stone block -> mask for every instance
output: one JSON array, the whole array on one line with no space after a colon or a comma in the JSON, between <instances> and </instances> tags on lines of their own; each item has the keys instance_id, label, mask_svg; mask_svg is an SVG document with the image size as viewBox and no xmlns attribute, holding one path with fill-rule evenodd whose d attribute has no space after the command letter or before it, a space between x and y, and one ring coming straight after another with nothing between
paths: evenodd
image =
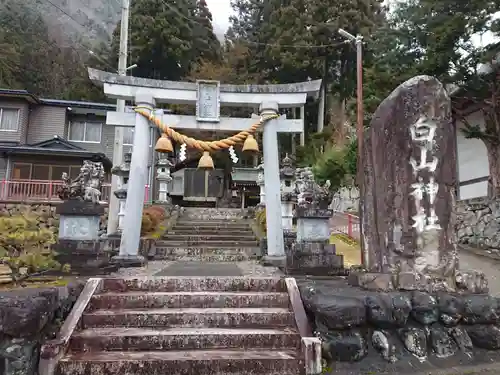
<instances>
[{"instance_id":1,"label":"stone block","mask_svg":"<svg viewBox=\"0 0 500 375\"><path fill-rule=\"evenodd\" d=\"M60 214L59 233L59 238L63 239L84 240L96 240L99 238L100 222L100 216L104 213L105 209L104 206L90 202L77 200L69 200L62 203L56 207L56 214Z\"/></svg>"},{"instance_id":2,"label":"stone block","mask_svg":"<svg viewBox=\"0 0 500 375\"><path fill-rule=\"evenodd\" d=\"M286 255L286 271L290 274L325 275L335 275L342 274L344 270L343 265L343 255L336 255L335 246L322 241L314 242L297 242L285 247Z\"/></svg>"},{"instance_id":3,"label":"stone block","mask_svg":"<svg viewBox=\"0 0 500 375\"><path fill-rule=\"evenodd\" d=\"M81 275L90 276L108 274L117 270L117 267L110 262L113 252L106 249L104 240L79 240L67 239L61 238L52 247L57 254L56 258L60 264L69 264L71 267L71 273Z\"/></svg>"},{"instance_id":4,"label":"stone block","mask_svg":"<svg viewBox=\"0 0 500 375\"><path fill-rule=\"evenodd\" d=\"M76 215L72 216L60 215L59 232L59 238L63 239L82 240L96 240L99 238L100 220L100 216L82 216Z\"/></svg>"},{"instance_id":5,"label":"stone block","mask_svg":"<svg viewBox=\"0 0 500 375\"><path fill-rule=\"evenodd\" d=\"M428 373L449 373L451 366L454 374L463 374L471 372L471 365L480 365L481 370L495 362L491 369L497 370L500 357L499 299L487 295L461 294L454 292L443 292L399 291L387 293L350 286L344 278L302 279L297 282L307 315L312 325L316 336L321 339L323 356L327 361L327 368L335 369L332 373L345 373L368 374L373 373L374 365L378 373L393 373L410 374L416 371ZM379 353L382 362L370 354ZM370 355L365 359L367 351Z\"/></svg>"},{"instance_id":6,"label":"stone block","mask_svg":"<svg viewBox=\"0 0 500 375\"><path fill-rule=\"evenodd\" d=\"M364 272L354 271L349 274L348 279L349 284L353 286L357 286L369 290L381 291L385 291L385 292L394 290L393 275L388 273L380 273Z\"/></svg>"},{"instance_id":7,"label":"stone block","mask_svg":"<svg viewBox=\"0 0 500 375\"><path fill-rule=\"evenodd\" d=\"M90 202L86 201L74 200L68 200L56 206L56 213L60 215L71 216L99 216L105 213L105 209L104 205L97 204Z\"/></svg>"}]
</instances>

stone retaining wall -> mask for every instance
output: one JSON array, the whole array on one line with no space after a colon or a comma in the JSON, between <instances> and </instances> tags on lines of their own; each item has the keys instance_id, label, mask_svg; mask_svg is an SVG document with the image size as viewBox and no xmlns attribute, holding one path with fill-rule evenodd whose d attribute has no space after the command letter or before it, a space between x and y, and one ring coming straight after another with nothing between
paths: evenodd
<instances>
[{"instance_id":1,"label":"stone retaining wall","mask_svg":"<svg viewBox=\"0 0 500 375\"><path fill-rule=\"evenodd\" d=\"M365 290L347 285L343 278L327 280L298 280L299 289L308 316L313 326L315 333L322 341L323 355L330 367L335 369L342 375L347 368L352 373L360 374L389 373L410 373L418 371L428 373L457 366L500 361L500 319L497 313L500 307L500 299L483 294L464 294L437 293L433 294L415 291L402 291L385 293Z\"/></svg>"},{"instance_id":2,"label":"stone retaining wall","mask_svg":"<svg viewBox=\"0 0 500 375\"><path fill-rule=\"evenodd\" d=\"M75 283L66 286L35 288L28 288L4 292L0 292L0 375L36 375L38 371L40 348L45 341L53 339L76 301L83 287L83 282Z\"/></svg>"},{"instance_id":3,"label":"stone retaining wall","mask_svg":"<svg viewBox=\"0 0 500 375\"><path fill-rule=\"evenodd\" d=\"M57 234L59 230L59 215L55 213L58 203L53 202L49 203L34 203L12 202L7 203L3 201L0 205L0 216L7 215L13 216L18 214L27 212L35 215L40 218L41 225L52 230ZM106 232L107 225L108 207L109 206L105 205L105 212L101 217L100 226L100 230L102 233Z\"/></svg>"},{"instance_id":4,"label":"stone retaining wall","mask_svg":"<svg viewBox=\"0 0 500 375\"><path fill-rule=\"evenodd\" d=\"M490 249L494 252L500 253L500 200L494 200L485 197L461 201L457 202L457 215L456 230L459 243Z\"/></svg>"}]
</instances>

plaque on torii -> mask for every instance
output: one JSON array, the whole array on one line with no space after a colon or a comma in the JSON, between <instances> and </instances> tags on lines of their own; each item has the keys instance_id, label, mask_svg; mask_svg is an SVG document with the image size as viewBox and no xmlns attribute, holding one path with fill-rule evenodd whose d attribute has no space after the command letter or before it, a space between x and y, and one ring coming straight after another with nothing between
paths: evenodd
<instances>
[{"instance_id":1,"label":"plaque on torii","mask_svg":"<svg viewBox=\"0 0 500 375\"><path fill-rule=\"evenodd\" d=\"M212 80L196 80L197 88L196 115L196 120L199 122L220 122L220 82Z\"/></svg>"}]
</instances>

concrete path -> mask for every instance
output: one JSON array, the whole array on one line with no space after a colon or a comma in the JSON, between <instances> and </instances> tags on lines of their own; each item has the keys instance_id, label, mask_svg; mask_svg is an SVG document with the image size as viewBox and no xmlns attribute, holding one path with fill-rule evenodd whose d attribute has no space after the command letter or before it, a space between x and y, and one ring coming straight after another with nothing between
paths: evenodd
<instances>
[{"instance_id":1,"label":"concrete path","mask_svg":"<svg viewBox=\"0 0 500 375\"><path fill-rule=\"evenodd\" d=\"M483 272L486 276L489 282L489 286L490 294L500 297L500 261L487 257L478 255L466 250L460 250L459 255L460 269L468 269L477 270Z\"/></svg>"},{"instance_id":2,"label":"concrete path","mask_svg":"<svg viewBox=\"0 0 500 375\"><path fill-rule=\"evenodd\" d=\"M239 276L243 276L242 270L238 267L237 263L211 263L192 261L175 261L160 272L156 273L155 276L167 276L174 277L178 276L187 277L220 277L231 276L235 277Z\"/></svg>"}]
</instances>

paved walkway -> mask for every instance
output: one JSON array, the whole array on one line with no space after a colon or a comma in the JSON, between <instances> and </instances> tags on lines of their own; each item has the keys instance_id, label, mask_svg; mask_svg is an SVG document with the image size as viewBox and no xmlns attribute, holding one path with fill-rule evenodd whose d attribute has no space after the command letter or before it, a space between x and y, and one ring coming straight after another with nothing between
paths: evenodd
<instances>
[{"instance_id":1,"label":"paved walkway","mask_svg":"<svg viewBox=\"0 0 500 375\"><path fill-rule=\"evenodd\" d=\"M485 274L488 280L490 293L495 296L500 296L500 261L495 260L487 257L477 255L470 252L466 250L461 250L459 254L460 269L469 269L481 271Z\"/></svg>"},{"instance_id":2,"label":"paved walkway","mask_svg":"<svg viewBox=\"0 0 500 375\"><path fill-rule=\"evenodd\" d=\"M246 276L267 277L280 276L284 274L278 268L272 267L265 267L259 264L255 261L248 261L228 263L220 263L214 264L209 263L201 264L198 262L190 262L189 267L182 269L187 262L165 261L150 261L143 267L123 268L111 275L117 277L152 276L194 276L198 272L202 274L196 276ZM203 269L199 269L201 265Z\"/></svg>"}]
</instances>

